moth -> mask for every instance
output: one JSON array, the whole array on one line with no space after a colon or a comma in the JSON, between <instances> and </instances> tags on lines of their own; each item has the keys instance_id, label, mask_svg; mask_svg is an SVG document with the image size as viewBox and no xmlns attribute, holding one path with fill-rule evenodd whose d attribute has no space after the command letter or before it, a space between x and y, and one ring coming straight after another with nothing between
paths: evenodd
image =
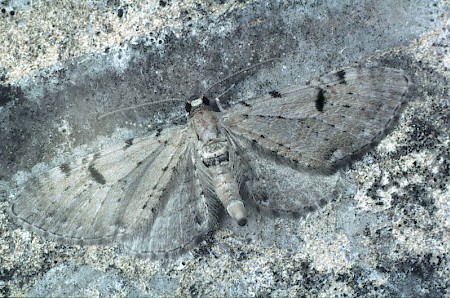
<instances>
[{"instance_id":1,"label":"moth","mask_svg":"<svg viewBox=\"0 0 450 298\"><path fill-rule=\"evenodd\" d=\"M187 103L189 114L187 124L158 129L141 138L129 140L114 147L61 165L27 181L9 206L9 214L21 225L49 238L76 244L101 244L113 242L121 242L126 250L137 255L154 257L173 255L189 249L214 228L224 209L240 226L247 223L247 206L251 204L287 213L296 210L285 210L274 201L263 199L261 194L242 196L248 182L259 178L260 173L255 170L255 159L271 161L289 166L308 175L316 173L328 176L364 153L380 141L393 126L406 100L411 79L400 69L356 67L331 73L298 86L294 86L252 99L242 101L219 113L201 98Z\"/></svg>"}]
</instances>

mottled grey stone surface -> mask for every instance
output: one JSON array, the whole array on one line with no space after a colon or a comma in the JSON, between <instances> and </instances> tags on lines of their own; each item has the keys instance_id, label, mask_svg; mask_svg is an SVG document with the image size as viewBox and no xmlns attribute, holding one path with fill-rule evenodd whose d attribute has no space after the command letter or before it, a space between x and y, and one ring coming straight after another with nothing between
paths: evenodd
<instances>
[{"instance_id":1,"label":"mottled grey stone surface","mask_svg":"<svg viewBox=\"0 0 450 298\"><path fill-rule=\"evenodd\" d=\"M138 5L121 1L88 2L68 8L66 1L48 8L38 4L27 5L20 1L9 1L0 17L0 34L3 54L0 58L0 208L6 208L24 171L37 172L44 167L56 165L72 151L79 154L97 149L110 140L144 132L126 125L126 120L146 124L177 117L185 112L181 106L159 105L97 121L98 115L122 107L169 98L187 99L200 95L213 83L255 62L276 57L280 59L216 87L208 96L219 94L232 83L238 83L224 98L233 101L299 83L317 75L356 63L368 63L405 69L415 84L411 102L405 110L396 129L374 149L341 173L345 187L343 193L324 207L296 220L256 215L249 227L239 228L226 218L221 228L192 251L177 258L157 261L141 259L123 254L119 246L79 247L52 242L33 235L14 225L4 212L0 213L0 294L4 296L30 295L185 296L329 296L338 295L417 296L436 297L449 295L450 203L449 170L450 121L448 80L450 73L448 6L445 1L367 1L314 1L271 3L273 1L209 3L159 1L158 5Z\"/></svg>"}]
</instances>

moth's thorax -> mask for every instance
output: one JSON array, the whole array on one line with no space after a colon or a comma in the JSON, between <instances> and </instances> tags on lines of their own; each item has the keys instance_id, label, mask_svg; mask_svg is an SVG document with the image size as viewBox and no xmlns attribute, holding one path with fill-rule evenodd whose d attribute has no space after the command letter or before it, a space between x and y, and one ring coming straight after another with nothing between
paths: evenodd
<instances>
[{"instance_id":1,"label":"moth's thorax","mask_svg":"<svg viewBox=\"0 0 450 298\"><path fill-rule=\"evenodd\" d=\"M191 127L193 128L197 135L199 140L205 143L213 139L217 139L219 134L217 124L217 120L216 113L206 106L202 106L197 108L192 112L190 120Z\"/></svg>"},{"instance_id":2,"label":"moth's thorax","mask_svg":"<svg viewBox=\"0 0 450 298\"><path fill-rule=\"evenodd\" d=\"M218 128L217 121L216 112L212 111L208 106L201 106L194 110L191 116L190 123L198 138L198 144L197 151L203 163L207 168L219 167L227 168L229 161L229 145L227 140Z\"/></svg>"}]
</instances>

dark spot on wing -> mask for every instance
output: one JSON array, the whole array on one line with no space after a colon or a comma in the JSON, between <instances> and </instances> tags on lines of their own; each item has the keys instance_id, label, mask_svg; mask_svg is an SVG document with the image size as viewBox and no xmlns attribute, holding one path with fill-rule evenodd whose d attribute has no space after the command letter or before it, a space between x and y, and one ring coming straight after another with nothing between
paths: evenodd
<instances>
[{"instance_id":1,"label":"dark spot on wing","mask_svg":"<svg viewBox=\"0 0 450 298\"><path fill-rule=\"evenodd\" d=\"M325 98L323 89L319 89L315 102L316 109L320 112L323 112L323 110L326 100Z\"/></svg>"},{"instance_id":2,"label":"dark spot on wing","mask_svg":"<svg viewBox=\"0 0 450 298\"><path fill-rule=\"evenodd\" d=\"M125 149L131 146L132 144L133 146L133 142L134 138L133 138L126 140L125 143L126 144Z\"/></svg>"},{"instance_id":3,"label":"dark spot on wing","mask_svg":"<svg viewBox=\"0 0 450 298\"><path fill-rule=\"evenodd\" d=\"M344 70L341 70L337 72L336 75L337 75L339 79L339 83L341 84L345 84L347 83L345 79L345 76L346 74Z\"/></svg>"},{"instance_id":4,"label":"dark spot on wing","mask_svg":"<svg viewBox=\"0 0 450 298\"><path fill-rule=\"evenodd\" d=\"M321 207L325 206L328 202L324 199L323 198L319 200L319 206Z\"/></svg>"},{"instance_id":5,"label":"dark spot on wing","mask_svg":"<svg viewBox=\"0 0 450 298\"><path fill-rule=\"evenodd\" d=\"M125 147L123 149L125 150L134 144L133 143L134 138L131 138L125 141Z\"/></svg>"},{"instance_id":6,"label":"dark spot on wing","mask_svg":"<svg viewBox=\"0 0 450 298\"><path fill-rule=\"evenodd\" d=\"M114 221L113 225L116 227L124 227L125 225L124 221L123 220L121 217L117 217Z\"/></svg>"},{"instance_id":7,"label":"dark spot on wing","mask_svg":"<svg viewBox=\"0 0 450 298\"><path fill-rule=\"evenodd\" d=\"M316 211L314 210L317 210L317 207L312 205L308 205L310 206L306 206L305 205L304 210L309 213Z\"/></svg>"},{"instance_id":8,"label":"dark spot on wing","mask_svg":"<svg viewBox=\"0 0 450 298\"><path fill-rule=\"evenodd\" d=\"M103 185L107 182L106 181L102 174L98 172L98 171L94 166L93 164L90 164L88 168L90 174L93 179L98 183Z\"/></svg>"},{"instance_id":9,"label":"dark spot on wing","mask_svg":"<svg viewBox=\"0 0 450 298\"><path fill-rule=\"evenodd\" d=\"M272 91L270 91L269 94L274 98L278 98L282 97L281 93L277 92L279 91L274 90Z\"/></svg>"},{"instance_id":10,"label":"dark spot on wing","mask_svg":"<svg viewBox=\"0 0 450 298\"><path fill-rule=\"evenodd\" d=\"M158 128L156 132L155 137L159 137L161 135L162 129L163 128Z\"/></svg>"},{"instance_id":11,"label":"dark spot on wing","mask_svg":"<svg viewBox=\"0 0 450 298\"><path fill-rule=\"evenodd\" d=\"M198 214L196 214L195 217L195 222L199 225L203 224L202 223L202 220Z\"/></svg>"},{"instance_id":12,"label":"dark spot on wing","mask_svg":"<svg viewBox=\"0 0 450 298\"><path fill-rule=\"evenodd\" d=\"M70 164L64 163L59 166L60 170L64 173L66 177L69 176L71 169L69 165Z\"/></svg>"}]
</instances>

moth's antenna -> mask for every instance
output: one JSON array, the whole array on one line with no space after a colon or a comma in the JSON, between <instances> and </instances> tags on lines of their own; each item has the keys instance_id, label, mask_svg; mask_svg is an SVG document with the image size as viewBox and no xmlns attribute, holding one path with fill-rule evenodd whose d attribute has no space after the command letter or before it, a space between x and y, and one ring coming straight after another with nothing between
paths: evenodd
<instances>
[{"instance_id":1,"label":"moth's antenna","mask_svg":"<svg viewBox=\"0 0 450 298\"><path fill-rule=\"evenodd\" d=\"M239 71L230 75L219 81L213 84L204 91L201 97L201 98L204 97L207 92L217 85L239 74L246 72L263 64L271 62L277 60L279 60L279 58L272 58L258 63L250 66Z\"/></svg>"},{"instance_id":2,"label":"moth's antenna","mask_svg":"<svg viewBox=\"0 0 450 298\"><path fill-rule=\"evenodd\" d=\"M101 119L118 112L126 111L142 107L154 104L164 103L171 102L185 102L185 100L177 99L167 99L165 100L161 100L153 102L149 102L142 104L134 106L118 109L104 114L98 117L97 120L101 120Z\"/></svg>"},{"instance_id":3,"label":"moth's antenna","mask_svg":"<svg viewBox=\"0 0 450 298\"><path fill-rule=\"evenodd\" d=\"M152 102L144 103L139 105L118 109L104 114L98 117L97 120L100 120L115 113L120 112L131 110L142 107L154 104L164 103L171 102L186 102L185 100L177 99L166 99L168 100L163 100ZM280 59L278 58L273 58L258 63L250 66L230 75L223 79L213 84L207 89L205 91L200 98L204 97L207 92L217 85L239 74L246 72L263 64L271 62ZM215 100L220 110L223 110L219 103L219 98L224 94L230 90L235 85L233 85L218 97Z\"/></svg>"}]
</instances>

